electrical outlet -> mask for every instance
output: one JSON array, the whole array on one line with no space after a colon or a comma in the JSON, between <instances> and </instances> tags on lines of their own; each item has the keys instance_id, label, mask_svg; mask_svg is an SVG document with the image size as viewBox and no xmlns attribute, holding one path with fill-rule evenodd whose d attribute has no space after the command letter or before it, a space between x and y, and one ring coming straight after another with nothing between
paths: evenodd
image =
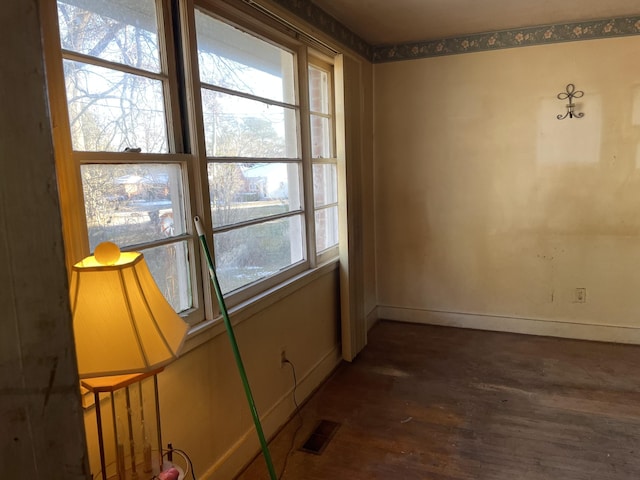
<instances>
[{"instance_id":1,"label":"electrical outlet","mask_svg":"<svg viewBox=\"0 0 640 480\"><path fill-rule=\"evenodd\" d=\"M575 289L574 298L574 303L586 303L586 288L577 288Z\"/></svg>"},{"instance_id":2,"label":"electrical outlet","mask_svg":"<svg viewBox=\"0 0 640 480\"><path fill-rule=\"evenodd\" d=\"M280 351L280 368L283 368L285 364L287 361L286 351L286 347L282 347Z\"/></svg>"}]
</instances>

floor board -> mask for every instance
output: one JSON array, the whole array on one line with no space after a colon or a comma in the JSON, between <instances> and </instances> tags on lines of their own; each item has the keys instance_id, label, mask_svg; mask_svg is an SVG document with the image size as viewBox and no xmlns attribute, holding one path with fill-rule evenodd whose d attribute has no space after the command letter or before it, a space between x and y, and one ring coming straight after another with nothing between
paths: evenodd
<instances>
[{"instance_id":1,"label":"floor board","mask_svg":"<svg viewBox=\"0 0 640 480\"><path fill-rule=\"evenodd\" d=\"M270 447L276 469L280 474L289 451L283 480L387 480L404 479L455 480L615 480L640 478L640 347L633 346L380 321L369 334L369 344L353 364L344 364L301 410L301 418L295 417L274 440ZM339 429L320 456L298 450L321 418L340 423ZM258 457L238 479L243 480L269 479L262 457ZM294 448L290 450L292 435L297 431Z\"/></svg>"}]
</instances>

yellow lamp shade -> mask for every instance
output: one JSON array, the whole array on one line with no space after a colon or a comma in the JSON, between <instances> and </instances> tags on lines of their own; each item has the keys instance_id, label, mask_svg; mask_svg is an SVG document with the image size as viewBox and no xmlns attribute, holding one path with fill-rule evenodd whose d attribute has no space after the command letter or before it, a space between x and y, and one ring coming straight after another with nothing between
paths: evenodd
<instances>
[{"instance_id":1,"label":"yellow lamp shade","mask_svg":"<svg viewBox=\"0 0 640 480\"><path fill-rule=\"evenodd\" d=\"M90 256L73 266L70 292L76 350L80 378L147 372L165 365L176 358L183 345L188 326L168 303L156 285L141 253L130 252L114 254L111 243L108 249L96 248L96 256Z\"/></svg>"}]
</instances>

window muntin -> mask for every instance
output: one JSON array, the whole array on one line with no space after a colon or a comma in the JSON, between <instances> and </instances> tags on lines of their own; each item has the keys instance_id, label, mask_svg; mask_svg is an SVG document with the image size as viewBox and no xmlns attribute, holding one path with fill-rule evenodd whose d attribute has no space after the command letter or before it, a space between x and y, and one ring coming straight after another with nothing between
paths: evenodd
<instances>
[{"instance_id":1,"label":"window muntin","mask_svg":"<svg viewBox=\"0 0 640 480\"><path fill-rule=\"evenodd\" d=\"M85 55L156 73L161 72L155 0L58 0L58 15L61 45L63 49Z\"/></svg>"},{"instance_id":2,"label":"window muntin","mask_svg":"<svg viewBox=\"0 0 640 480\"><path fill-rule=\"evenodd\" d=\"M214 257L223 293L230 293L283 272L306 260L302 191L302 158L299 145L299 106L294 102L296 95L294 78L295 56L289 51L232 27L200 11L196 11L196 33L201 84L203 120L208 168L208 180L214 244Z\"/></svg>"},{"instance_id":3,"label":"window muntin","mask_svg":"<svg viewBox=\"0 0 640 480\"><path fill-rule=\"evenodd\" d=\"M207 156L214 157L261 158L298 158L297 129L296 109L289 107L283 107L234 95L218 92L203 88L202 93L202 102Z\"/></svg>"},{"instance_id":4,"label":"window muntin","mask_svg":"<svg viewBox=\"0 0 640 480\"><path fill-rule=\"evenodd\" d=\"M193 266L190 261L190 248L189 241L183 240L153 247L139 249L144 255L150 271L159 288L163 293L166 299L176 312L184 312L194 307L192 279L191 270Z\"/></svg>"},{"instance_id":5,"label":"window muntin","mask_svg":"<svg viewBox=\"0 0 640 480\"><path fill-rule=\"evenodd\" d=\"M338 218L337 163L315 163L313 166L313 176L314 196L316 252L325 252L337 245L339 241Z\"/></svg>"},{"instance_id":6,"label":"window muntin","mask_svg":"<svg viewBox=\"0 0 640 480\"><path fill-rule=\"evenodd\" d=\"M292 53L255 37L212 17L203 11L196 10L195 15L198 49L198 60L201 82L252 96L291 105L295 103L294 76L294 57Z\"/></svg>"},{"instance_id":7,"label":"window muntin","mask_svg":"<svg viewBox=\"0 0 640 480\"><path fill-rule=\"evenodd\" d=\"M326 208L319 209L315 211L316 237L316 248L318 252L323 252L337 245L339 240L338 237L339 232L338 227L338 207L334 205Z\"/></svg>"},{"instance_id":8,"label":"window muntin","mask_svg":"<svg viewBox=\"0 0 640 480\"><path fill-rule=\"evenodd\" d=\"M136 0L129 2L107 2L99 0L59 0L58 5L58 21L63 52L67 100L72 142L74 151L122 151L127 148L139 148L145 152L168 152L169 146L165 106L168 77L161 69L160 49L154 0Z\"/></svg>"},{"instance_id":9,"label":"window muntin","mask_svg":"<svg viewBox=\"0 0 640 480\"><path fill-rule=\"evenodd\" d=\"M310 64L308 71L309 80L310 114L311 138L311 154L314 159L322 158L326 159L334 157L333 150L333 120L331 110L331 93L329 81L330 77L330 72Z\"/></svg>"},{"instance_id":10,"label":"window muntin","mask_svg":"<svg viewBox=\"0 0 640 480\"><path fill-rule=\"evenodd\" d=\"M300 176L300 169L298 163L227 163L217 162L208 164L208 174L210 190L212 216L214 228L235 225L301 210L302 206L299 189L297 183ZM290 180L294 182L290 189Z\"/></svg>"},{"instance_id":11,"label":"window muntin","mask_svg":"<svg viewBox=\"0 0 640 480\"><path fill-rule=\"evenodd\" d=\"M144 254L153 277L168 301L178 313L193 309L197 305L193 290L193 268L192 257L189 252L193 249L193 238L187 232L186 199L183 187L184 170L180 163L158 163L141 162L125 164L87 163L80 164L87 233L91 252L102 241L112 241L124 250L136 250Z\"/></svg>"},{"instance_id":12,"label":"window muntin","mask_svg":"<svg viewBox=\"0 0 640 480\"><path fill-rule=\"evenodd\" d=\"M314 202L315 208L332 205L338 203L337 178L337 165L333 163L317 163L313 165Z\"/></svg>"},{"instance_id":13,"label":"window muntin","mask_svg":"<svg viewBox=\"0 0 640 480\"><path fill-rule=\"evenodd\" d=\"M102 241L111 241L119 245L135 245L158 241L185 234L185 210L181 168L179 164L85 164L81 166L81 171L85 204L85 211L91 252Z\"/></svg>"},{"instance_id":14,"label":"window muntin","mask_svg":"<svg viewBox=\"0 0 640 480\"><path fill-rule=\"evenodd\" d=\"M310 118L311 134L311 144L312 158L323 158L327 159L333 157L332 146L332 129L331 118L311 114Z\"/></svg>"},{"instance_id":15,"label":"window muntin","mask_svg":"<svg viewBox=\"0 0 640 480\"><path fill-rule=\"evenodd\" d=\"M90 0L58 0L58 15L69 120L69 129L74 161L78 164L85 218L74 219L83 222L90 252L102 241L113 241L123 250L136 250L144 253L152 275L169 302L179 313L191 310L197 305L193 295L193 236L187 232L187 201L184 181L188 165L182 156L175 156L177 141L168 125L181 128L169 115L170 97L178 95L170 87L168 68L158 31L159 18L155 0L112 1Z\"/></svg>"},{"instance_id":16,"label":"window muntin","mask_svg":"<svg viewBox=\"0 0 640 480\"><path fill-rule=\"evenodd\" d=\"M329 115L331 102L330 97L330 88L329 84L330 78L330 72L310 64L309 69L310 103L310 111L313 112Z\"/></svg>"},{"instance_id":17,"label":"window muntin","mask_svg":"<svg viewBox=\"0 0 640 480\"><path fill-rule=\"evenodd\" d=\"M72 60L64 60L64 66L72 140L74 151L102 151L121 152L128 148L140 148L142 152L164 153L168 151L167 127L162 82L158 80Z\"/></svg>"},{"instance_id":18,"label":"window muntin","mask_svg":"<svg viewBox=\"0 0 640 480\"><path fill-rule=\"evenodd\" d=\"M218 233L214 233L214 249L216 253L216 267L217 273L223 293L228 293L274 275L291 266L304 260L303 239L303 227L302 214L289 217L263 222Z\"/></svg>"},{"instance_id":19,"label":"window muntin","mask_svg":"<svg viewBox=\"0 0 640 480\"><path fill-rule=\"evenodd\" d=\"M338 206L337 159L335 155L334 140L334 122L331 83L332 74L331 65L310 64L308 70L310 110L311 146L313 181L316 255L332 255L338 243Z\"/></svg>"}]
</instances>

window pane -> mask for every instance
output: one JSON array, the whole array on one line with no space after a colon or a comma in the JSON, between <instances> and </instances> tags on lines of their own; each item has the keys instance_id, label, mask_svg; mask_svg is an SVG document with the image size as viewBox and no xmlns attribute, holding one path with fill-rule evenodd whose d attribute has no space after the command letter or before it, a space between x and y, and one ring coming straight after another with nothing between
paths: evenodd
<instances>
[{"instance_id":1,"label":"window pane","mask_svg":"<svg viewBox=\"0 0 640 480\"><path fill-rule=\"evenodd\" d=\"M328 76L327 72L311 66L309 68L309 85L310 111L318 113L329 114L329 99Z\"/></svg>"},{"instance_id":2,"label":"window pane","mask_svg":"<svg viewBox=\"0 0 640 480\"><path fill-rule=\"evenodd\" d=\"M215 254L217 273L221 286L222 291L226 293L277 273L281 270L304 259L304 251L302 227L302 215L295 216L237 229L214 235Z\"/></svg>"},{"instance_id":3,"label":"window pane","mask_svg":"<svg viewBox=\"0 0 640 480\"><path fill-rule=\"evenodd\" d=\"M122 151L126 148L141 148L143 152L165 153L168 149L162 82L152 79L73 61L65 60L64 67L73 149L83 151Z\"/></svg>"},{"instance_id":4,"label":"window pane","mask_svg":"<svg viewBox=\"0 0 640 480\"><path fill-rule=\"evenodd\" d=\"M124 247L180 235L185 233L185 223L184 202L180 166L176 164L124 164L120 165L86 164L81 167L88 232L91 252L101 242L110 241Z\"/></svg>"},{"instance_id":5,"label":"window pane","mask_svg":"<svg viewBox=\"0 0 640 480\"><path fill-rule=\"evenodd\" d=\"M297 158L296 111L292 109L279 107L231 95L203 89L202 96L207 156L270 158Z\"/></svg>"},{"instance_id":6,"label":"window pane","mask_svg":"<svg viewBox=\"0 0 640 480\"><path fill-rule=\"evenodd\" d=\"M294 85L294 59L291 53L241 31L196 10L196 23L200 78L206 83L273 100L291 104L295 104Z\"/></svg>"},{"instance_id":7,"label":"window pane","mask_svg":"<svg viewBox=\"0 0 640 480\"><path fill-rule=\"evenodd\" d=\"M149 269L160 290L176 312L181 312L187 310L193 306L189 271L188 250L187 242L182 241L170 244L143 250L142 252L149 267Z\"/></svg>"},{"instance_id":8,"label":"window pane","mask_svg":"<svg viewBox=\"0 0 640 480\"><path fill-rule=\"evenodd\" d=\"M312 152L312 158L332 158L330 121L328 118L314 115L310 115L311 130Z\"/></svg>"},{"instance_id":9,"label":"window pane","mask_svg":"<svg viewBox=\"0 0 640 480\"><path fill-rule=\"evenodd\" d=\"M212 216L212 222L215 227L234 224L245 221L301 209L301 198L299 186L299 165L295 163L209 163L208 168L208 175L210 191Z\"/></svg>"},{"instance_id":10,"label":"window pane","mask_svg":"<svg viewBox=\"0 0 640 480\"><path fill-rule=\"evenodd\" d=\"M336 206L322 209L315 212L316 236L316 251L320 252L338 244L338 207Z\"/></svg>"},{"instance_id":11,"label":"window pane","mask_svg":"<svg viewBox=\"0 0 640 480\"><path fill-rule=\"evenodd\" d=\"M337 186L337 166L334 164L313 164L314 199L315 207L318 207L339 202L338 201Z\"/></svg>"},{"instance_id":12,"label":"window pane","mask_svg":"<svg viewBox=\"0 0 640 480\"><path fill-rule=\"evenodd\" d=\"M62 48L76 52L154 72L160 72L160 65L155 4L154 0L118 0L114 1L94 0L73 0L65 2L58 1L58 15Z\"/></svg>"}]
</instances>

